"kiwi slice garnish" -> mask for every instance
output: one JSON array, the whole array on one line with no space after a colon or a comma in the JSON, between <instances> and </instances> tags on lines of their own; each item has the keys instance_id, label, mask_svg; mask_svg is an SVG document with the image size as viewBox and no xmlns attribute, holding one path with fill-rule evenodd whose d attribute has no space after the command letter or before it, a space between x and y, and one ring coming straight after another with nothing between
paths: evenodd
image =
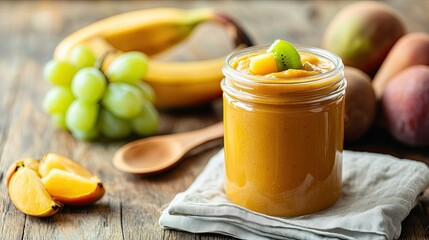
<instances>
[{"instance_id":1,"label":"kiwi slice garnish","mask_svg":"<svg viewBox=\"0 0 429 240\"><path fill-rule=\"evenodd\" d=\"M268 48L267 53L273 53L274 57L276 61L278 71L283 71L289 69L301 69L301 59L299 54L295 47L290 43L284 40L278 39L279 40L275 40L273 44Z\"/></svg>"}]
</instances>

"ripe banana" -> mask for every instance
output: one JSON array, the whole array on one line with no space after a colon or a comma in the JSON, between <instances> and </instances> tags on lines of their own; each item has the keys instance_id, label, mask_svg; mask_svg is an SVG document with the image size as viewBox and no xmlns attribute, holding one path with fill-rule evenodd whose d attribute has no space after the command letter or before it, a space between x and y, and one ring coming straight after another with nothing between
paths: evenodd
<instances>
[{"instance_id":1,"label":"ripe banana","mask_svg":"<svg viewBox=\"0 0 429 240\"><path fill-rule=\"evenodd\" d=\"M84 45L94 37L102 38L115 48L121 51L129 51L134 50L143 52L150 56L161 52L171 47L187 38L194 28L200 23L207 21L213 17L213 11L206 9L199 9L185 10L174 8L155 8L134 11L112 16L89 25L73 33L60 42L55 51L54 55L56 59L67 59L72 49L78 45Z\"/></svg>"},{"instance_id":2,"label":"ripe banana","mask_svg":"<svg viewBox=\"0 0 429 240\"><path fill-rule=\"evenodd\" d=\"M55 59L67 60L72 49L78 45L87 45L92 49L96 56L100 57L106 53L114 50L115 54L110 54L104 61L103 68L107 68L112 59L120 52L127 51L141 51L151 56L161 52L185 39L192 31L196 25L205 21L211 21L219 23L225 27L229 35L234 41L236 47L252 46L252 42L238 24L225 15L210 9L203 9L185 10L166 8L159 8L126 13L97 22L79 30L63 40L57 47L54 54ZM143 79L152 86L156 94L155 106L162 108L179 108L203 104L221 95L220 82L223 77L222 70L225 57L215 59L183 62L162 62L150 57L147 76Z\"/></svg>"},{"instance_id":3,"label":"ripe banana","mask_svg":"<svg viewBox=\"0 0 429 240\"><path fill-rule=\"evenodd\" d=\"M224 63L225 57L221 57L213 59L206 60L183 62L172 62L150 61L147 75L144 79L147 83L151 85L156 94L156 99L155 103L157 107L164 108L177 108L195 105L205 103L218 97L221 96L220 82L223 77L221 69Z\"/></svg>"}]
</instances>

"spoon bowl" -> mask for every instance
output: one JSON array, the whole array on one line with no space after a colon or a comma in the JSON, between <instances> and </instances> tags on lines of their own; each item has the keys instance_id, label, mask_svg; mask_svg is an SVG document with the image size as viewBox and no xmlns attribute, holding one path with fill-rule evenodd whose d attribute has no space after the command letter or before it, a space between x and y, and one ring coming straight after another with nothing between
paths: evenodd
<instances>
[{"instance_id":1,"label":"spoon bowl","mask_svg":"<svg viewBox=\"0 0 429 240\"><path fill-rule=\"evenodd\" d=\"M142 144L135 144L128 146L126 150L123 153L122 159L123 161L119 167L115 165L118 168L123 171L131 173L139 173L142 171L148 172L152 172L156 173L159 169L159 168L163 169L165 165L169 166L171 162L173 162L178 158L180 158L180 143L173 141L164 141L161 139L153 139ZM157 162L157 165L154 165L154 162Z\"/></svg>"},{"instance_id":2,"label":"spoon bowl","mask_svg":"<svg viewBox=\"0 0 429 240\"><path fill-rule=\"evenodd\" d=\"M145 175L153 175L167 170L176 165L179 161L183 159L183 156L191 150L203 144L214 140L223 138L223 125L221 122L202 129L189 132L166 135L151 137L138 140L129 143L120 148L115 154L113 158L113 165L118 169L124 172Z\"/></svg>"}]
</instances>

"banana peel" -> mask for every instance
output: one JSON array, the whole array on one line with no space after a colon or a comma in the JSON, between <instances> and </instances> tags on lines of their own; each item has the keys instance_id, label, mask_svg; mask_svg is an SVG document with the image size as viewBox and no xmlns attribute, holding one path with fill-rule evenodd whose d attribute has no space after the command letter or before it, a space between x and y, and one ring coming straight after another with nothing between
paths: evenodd
<instances>
[{"instance_id":1,"label":"banana peel","mask_svg":"<svg viewBox=\"0 0 429 240\"><path fill-rule=\"evenodd\" d=\"M73 48L79 45L88 45L99 58L108 52L112 53L104 60L103 69L107 68L112 59L121 52L130 51L141 51L149 56L153 56L166 50L185 40L198 24L210 21L222 24L238 49L247 46L252 46L252 41L237 23L228 16L211 9L192 9L188 10L173 8L157 8L133 11L108 18L92 24L77 31L64 39L55 49L54 59L67 60ZM147 75L143 80L152 86L156 95L155 105L159 108L168 109L190 107L206 103L221 96L220 82L223 78L222 67L226 56L207 60L177 62L165 61L160 61L150 58Z\"/></svg>"},{"instance_id":2,"label":"banana peel","mask_svg":"<svg viewBox=\"0 0 429 240\"><path fill-rule=\"evenodd\" d=\"M217 97L221 96L220 82L223 77L221 69L224 63L225 57L220 57L213 59L196 61L182 62L163 62L153 61L149 63L148 73L145 78L146 82L151 85L156 94L155 105L160 108L179 108L197 105L209 102Z\"/></svg>"},{"instance_id":3,"label":"banana peel","mask_svg":"<svg viewBox=\"0 0 429 240\"><path fill-rule=\"evenodd\" d=\"M106 18L89 25L76 31L61 41L55 50L54 57L58 59L67 59L73 48L79 45L84 45L93 40L94 37L101 38L120 51L139 51L143 52L149 56L157 54L170 48L187 38L195 27L200 23L207 21L211 16L211 11L207 9L184 10L175 8L152 8L123 13Z\"/></svg>"}]
</instances>

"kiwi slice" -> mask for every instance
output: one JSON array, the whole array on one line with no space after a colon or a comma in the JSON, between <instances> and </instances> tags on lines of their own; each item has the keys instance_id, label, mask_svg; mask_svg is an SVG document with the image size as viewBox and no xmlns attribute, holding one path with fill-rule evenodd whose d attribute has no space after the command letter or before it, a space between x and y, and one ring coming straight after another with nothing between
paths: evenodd
<instances>
[{"instance_id":1,"label":"kiwi slice","mask_svg":"<svg viewBox=\"0 0 429 240\"><path fill-rule=\"evenodd\" d=\"M277 70L279 71L283 71L289 69L301 69L301 59L299 54L295 47L290 43L284 40L278 39L271 45L267 51L267 53L273 53L275 59L277 64Z\"/></svg>"}]
</instances>

